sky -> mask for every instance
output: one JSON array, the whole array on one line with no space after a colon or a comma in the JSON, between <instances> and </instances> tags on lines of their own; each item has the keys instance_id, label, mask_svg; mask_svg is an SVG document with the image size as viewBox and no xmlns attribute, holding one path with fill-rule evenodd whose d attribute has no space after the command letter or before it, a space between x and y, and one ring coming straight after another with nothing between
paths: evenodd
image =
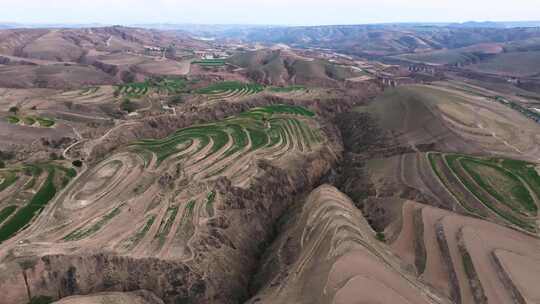
<instances>
[{"instance_id":1,"label":"sky","mask_svg":"<svg viewBox=\"0 0 540 304\"><path fill-rule=\"evenodd\" d=\"M95 23L128 25L132 24L163 23L232 24L302 25L386 23L401 22L453 22L476 21L527 21L540 19L540 0L363 0L146 0L0 0L0 21L22 23L72 23L76 24Z\"/></svg>"}]
</instances>

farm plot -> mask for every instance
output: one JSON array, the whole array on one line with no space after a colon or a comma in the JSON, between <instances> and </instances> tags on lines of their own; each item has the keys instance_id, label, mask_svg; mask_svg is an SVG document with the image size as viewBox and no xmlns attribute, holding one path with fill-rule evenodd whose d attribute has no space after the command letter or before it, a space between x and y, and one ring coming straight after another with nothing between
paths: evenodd
<instances>
[{"instance_id":1,"label":"farm plot","mask_svg":"<svg viewBox=\"0 0 540 304\"><path fill-rule=\"evenodd\" d=\"M238 98L253 95L261 92L265 89L262 85L256 84L252 84L244 83L233 81L222 82L213 84L207 87L197 90L196 93L204 96L211 101Z\"/></svg>"},{"instance_id":2,"label":"farm plot","mask_svg":"<svg viewBox=\"0 0 540 304\"><path fill-rule=\"evenodd\" d=\"M467 210L481 217L491 218L533 233L537 233L538 229L535 223L537 219L540 177L534 168L535 164L519 161L495 158L481 158L456 154L449 154L429 153L428 155L433 170L447 188L461 203ZM478 202L484 207L479 209Z\"/></svg>"},{"instance_id":3,"label":"farm plot","mask_svg":"<svg viewBox=\"0 0 540 304\"><path fill-rule=\"evenodd\" d=\"M65 187L76 174L76 170L67 168L55 163L29 165L0 172L1 179L0 188L0 193L4 199L0 204L0 242L4 242L23 229L38 215L59 190Z\"/></svg>"}]
</instances>

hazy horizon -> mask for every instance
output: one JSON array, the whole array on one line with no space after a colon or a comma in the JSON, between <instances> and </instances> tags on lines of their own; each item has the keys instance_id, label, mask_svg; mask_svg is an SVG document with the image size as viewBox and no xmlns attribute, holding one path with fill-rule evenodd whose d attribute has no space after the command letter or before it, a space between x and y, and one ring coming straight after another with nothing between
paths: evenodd
<instances>
[{"instance_id":1,"label":"hazy horizon","mask_svg":"<svg viewBox=\"0 0 540 304\"><path fill-rule=\"evenodd\" d=\"M452 1L438 1L418 0L414 1L396 0L361 1L337 0L330 1L316 0L301 0L292 2L284 0L262 0L258 1L238 0L219 1L211 0L197 2L181 0L97 0L91 1L69 0L51 0L46 2L39 0L30 0L22 2L12 2L4 4L0 16L0 21L25 24L98 24L109 25L113 24L124 25L150 24L253 25L306 25L367 24L394 23L453 23L473 21L482 22L524 22L538 20L537 7L533 0L518 0L510 2L498 0L492 1L483 0L475 1L456 0Z\"/></svg>"}]
</instances>

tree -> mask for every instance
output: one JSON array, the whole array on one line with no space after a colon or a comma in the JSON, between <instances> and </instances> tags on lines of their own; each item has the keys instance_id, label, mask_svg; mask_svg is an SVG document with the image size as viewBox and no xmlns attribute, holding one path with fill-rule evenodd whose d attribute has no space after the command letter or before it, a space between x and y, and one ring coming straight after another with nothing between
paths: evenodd
<instances>
[{"instance_id":1,"label":"tree","mask_svg":"<svg viewBox=\"0 0 540 304\"><path fill-rule=\"evenodd\" d=\"M73 166L78 167L82 167L83 164L81 160L74 160L72 163Z\"/></svg>"},{"instance_id":2,"label":"tree","mask_svg":"<svg viewBox=\"0 0 540 304\"><path fill-rule=\"evenodd\" d=\"M19 112L19 108L15 106L13 106L9 108L9 112L14 113L12 114L17 114Z\"/></svg>"},{"instance_id":3,"label":"tree","mask_svg":"<svg viewBox=\"0 0 540 304\"><path fill-rule=\"evenodd\" d=\"M170 96L168 104L171 106L179 105L180 104L184 102L183 97L180 95L175 95L171 97Z\"/></svg>"},{"instance_id":4,"label":"tree","mask_svg":"<svg viewBox=\"0 0 540 304\"><path fill-rule=\"evenodd\" d=\"M131 83L135 82L136 78L136 76L133 72L129 71L125 71L121 73L121 78L124 82L125 83Z\"/></svg>"},{"instance_id":5,"label":"tree","mask_svg":"<svg viewBox=\"0 0 540 304\"><path fill-rule=\"evenodd\" d=\"M173 43L166 48L165 55L166 58L172 59L176 58L176 47Z\"/></svg>"},{"instance_id":6,"label":"tree","mask_svg":"<svg viewBox=\"0 0 540 304\"><path fill-rule=\"evenodd\" d=\"M121 108L122 110L127 112L130 113L134 111L135 111L136 108L134 103L128 98L126 98L122 101L121 106Z\"/></svg>"}]
</instances>

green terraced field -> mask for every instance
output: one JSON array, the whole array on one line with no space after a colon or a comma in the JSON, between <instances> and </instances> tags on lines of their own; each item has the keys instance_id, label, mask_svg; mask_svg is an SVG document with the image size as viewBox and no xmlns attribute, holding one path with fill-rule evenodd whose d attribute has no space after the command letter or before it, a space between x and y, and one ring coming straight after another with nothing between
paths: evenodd
<instances>
[{"instance_id":1,"label":"green terraced field","mask_svg":"<svg viewBox=\"0 0 540 304\"><path fill-rule=\"evenodd\" d=\"M0 192L3 191L16 182L18 178L16 172L12 171L4 171L0 172Z\"/></svg>"},{"instance_id":2,"label":"green terraced field","mask_svg":"<svg viewBox=\"0 0 540 304\"><path fill-rule=\"evenodd\" d=\"M268 90L272 92L279 93L289 93L297 91L302 91L306 90L306 87L301 85L292 85L294 86L282 87L270 87Z\"/></svg>"},{"instance_id":3,"label":"green terraced field","mask_svg":"<svg viewBox=\"0 0 540 304\"><path fill-rule=\"evenodd\" d=\"M157 89L159 93L168 94L176 94L181 92L187 87L187 83L186 80L177 78L167 78L153 84L153 87Z\"/></svg>"},{"instance_id":4,"label":"green terraced field","mask_svg":"<svg viewBox=\"0 0 540 304\"><path fill-rule=\"evenodd\" d=\"M113 218L119 214L123 205L119 205L121 206L116 207L108 213L101 217L99 220L88 227L84 227L76 230L64 237L64 241L74 241L83 239L92 235L101 229L105 225L110 222Z\"/></svg>"},{"instance_id":5,"label":"green terraced field","mask_svg":"<svg viewBox=\"0 0 540 304\"><path fill-rule=\"evenodd\" d=\"M8 122L12 124L18 124L20 122L20 118L16 116L8 116L7 119Z\"/></svg>"},{"instance_id":6,"label":"green terraced field","mask_svg":"<svg viewBox=\"0 0 540 304\"><path fill-rule=\"evenodd\" d=\"M487 208L506 221L530 232L536 232L535 220L538 214L538 201L540 190L540 177L535 169L535 164L514 160L495 158L481 158L456 154L446 154L430 153L430 162L434 171L444 184L461 202L464 207L469 208L467 195L463 195L458 185L452 184L444 175L439 165L446 166L458 179L466 191L471 193ZM440 157L445 161L436 163L435 156ZM469 211L483 217L486 215L469 209Z\"/></svg>"},{"instance_id":7,"label":"green terraced field","mask_svg":"<svg viewBox=\"0 0 540 304\"><path fill-rule=\"evenodd\" d=\"M156 237L158 240L161 247L164 243L166 238L170 231L179 210L179 206L172 206L167 209L167 212L165 218L164 216L160 224Z\"/></svg>"},{"instance_id":8,"label":"green terraced field","mask_svg":"<svg viewBox=\"0 0 540 304\"><path fill-rule=\"evenodd\" d=\"M55 125L55 121L51 119L42 117L35 117L35 118L41 127L47 127L45 128L51 127Z\"/></svg>"},{"instance_id":9,"label":"green terraced field","mask_svg":"<svg viewBox=\"0 0 540 304\"><path fill-rule=\"evenodd\" d=\"M141 97L147 94L149 89L149 83L147 82L143 82L141 83L132 83L118 86L116 90L116 94L136 98Z\"/></svg>"},{"instance_id":10,"label":"green terraced field","mask_svg":"<svg viewBox=\"0 0 540 304\"><path fill-rule=\"evenodd\" d=\"M17 206L8 206L0 210L0 224L6 220L17 208Z\"/></svg>"},{"instance_id":11,"label":"green terraced field","mask_svg":"<svg viewBox=\"0 0 540 304\"><path fill-rule=\"evenodd\" d=\"M226 64L226 60L224 59L203 59L201 60L193 61L192 64L196 64L205 67L216 67L225 66Z\"/></svg>"},{"instance_id":12,"label":"green terraced field","mask_svg":"<svg viewBox=\"0 0 540 304\"><path fill-rule=\"evenodd\" d=\"M148 232L154 223L156 219L156 215L151 215L142 226L138 229L136 233L130 237L122 241L121 244L122 248L126 250L131 250L138 245L138 244L144 237Z\"/></svg>"},{"instance_id":13,"label":"green terraced field","mask_svg":"<svg viewBox=\"0 0 540 304\"><path fill-rule=\"evenodd\" d=\"M30 193L30 199L25 205L18 208L16 212L5 221L0 227L0 243L10 238L29 224L35 216L39 214L51 199L56 195L57 191L66 186L76 173L73 169L68 169L59 165L53 164L41 164L24 167L16 173L21 174L26 170L33 175L30 181L19 191L13 195L19 195L22 193ZM37 178L44 173L47 175L44 180L40 185L36 185Z\"/></svg>"},{"instance_id":14,"label":"green terraced field","mask_svg":"<svg viewBox=\"0 0 540 304\"><path fill-rule=\"evenodd\" d=\"M21 122L25 125L31 126L35 126L36 122L38 123L40 127L48 128L54 126L56 123L54 119L47 118L43 117L33 116L9 116L8 118L7 116L7 121L12 124L17 124Z\"/></svg>"},{"instance_id":15,"label":"green terraced field","mask_svg":"<svg viewBox=\"0 0 540 304\"><path fill-rule=\"evenodd\" d=\"M226 150L218 161L240 151L248 152L263 148L270 148L277 144L282 137L284 141L296 139L300 141L317 143L321 141L319 134L310 128L302 121L298 120L295 116L304 117L313 117L314 113L302 107L283 105L275 105L267 107L255 108L236 117L232 117L216 123L190 127L179 130L167 138L159 140L144 140L136 142L132 146L135 153L146 150L156 154L158 167L166 159L176 154L180 154L188 149L195 142L199 143L196 148L178 157L179 159L188 158L203 150L207 145L212 144L207 154L201 161L223 148L232 140L231 146ZM251 143L250 151L245 151L249 143Z\"/></svg>"},{"instance_id":16,"label":"green terraced field","mask_svg":"<svg viewBox=\"0 0 540 304\"><path fill-rule=\"evenodd\" d=\"M79 94L79 95L84 96L90 95L95 93L99 91L101 89L98 87L87 87L89 88L82 89Z\"/></svg>"},{"instance_id":17,"label":"green terraced field","mask_svg":"<svg viewBox=\"0 0 540 304\"><path fill-rule=\"evenodd\" d=\"M116 87L115 95L120 96L120 95L133 98L138 98L142 97L146 95L152 90L153 90L161 94L176 94L182 92L186 88L187 84L186 80L179 78L165 78L163 79L150 79L143 82L136 83L132 83L121 85Z\"/></svg>"},{"instance_id":18,"label":"green terraced field","mask_svg":"<svg viewBox=\"0 0 540 304\"><path fill-rule=\"evenodd\" d=\"M222 82L213 84L207 87L197 90L196 93L206 96L209 100L214 100L227 99L247 96L259 93L263 91L264 87L258 84L251 84L233 81Z\"/></svg>"}]
</instances>

